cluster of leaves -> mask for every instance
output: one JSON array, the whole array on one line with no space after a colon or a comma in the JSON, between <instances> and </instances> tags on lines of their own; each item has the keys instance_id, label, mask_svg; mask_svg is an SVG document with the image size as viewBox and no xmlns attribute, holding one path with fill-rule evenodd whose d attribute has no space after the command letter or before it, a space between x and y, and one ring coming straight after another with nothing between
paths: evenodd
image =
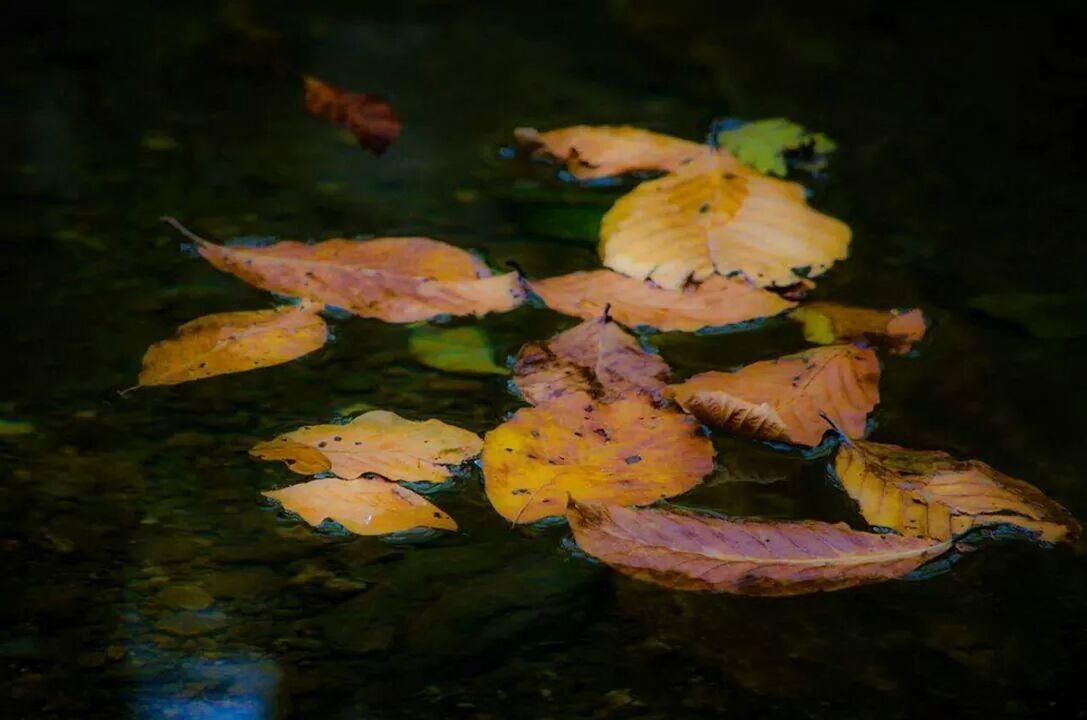
<instances>
[{"instance_id":1,"label":"cluster of leaves","mask_svg":"<svg viewBox=\"0 0 1087 720\"><path fill-rule=\"evenodd\" d=\"M1030 485L999 473L983 463L862 440L879 399L880 351L905 353L927 330L921 311L884 311L797 300L817 276L848 253L849 228L809 207L802 186L768 177L740 160L767 150L726 150L627 127L578 127L542 132L519 129L517 136L532 152L559 160L579 180L638 171L664 171L618 200L601 225L600 256L608 268L531 281L513 273L497 274L466 250L427 238L334 239L310 245L289 241L262 247L227 247L192 236L198 252L216 268L299 303L269 310L216 314L182 325L177 337L154 345L146 354L139 385L172 384L286 362L323 346L329 334L319 312L327 306L394 323L418 323L439 315L474 316L511 310L533 294L549 307L584 321L554 337L524 345L509 369L498 365L482 350L478 329L415 327L410 344L423 362L446 370L511 374L511 385L529 405L481 437L433 419L418 423L378 409L347 422L303 427L254 446L253 457L280 461L310 480L265 494L315 527L331 519L354 534L379 535L419 528L456 530L455 520L403 483L442 483L479 456L489 502L513 526L566 518L580 549L628 575L674 587L774 596L835 589L901 576L954 549L962 535L979 527L1012 526L1045 542L1072 540L1080 529L1068 512ZM781 447L822 447L827 433L840 440L833 463L837 480L875 533L817 521L762 521L672 509L656 504L694 488L715 468L709 428ZM674 384L666 360L647 350L624 327L687 331L742 323L787 312L804 327L805 338L823 346L727 371L707 372ZM309 93L326 92L309 80Z\"/></svg>"}]
</instances>

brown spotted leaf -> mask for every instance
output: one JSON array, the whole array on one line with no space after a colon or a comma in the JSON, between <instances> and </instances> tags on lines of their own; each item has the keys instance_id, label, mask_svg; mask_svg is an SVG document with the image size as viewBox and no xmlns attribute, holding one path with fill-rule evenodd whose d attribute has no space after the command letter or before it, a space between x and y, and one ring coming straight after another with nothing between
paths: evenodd
<instances>
[{"instance_id":1,"label":"brown spotted leaf","mask_svg":"<svg viewBox=\"0 0 1087 720\"><path fill-rule=\"evenodd\" d=\"M567 516L579 548L625 574L674 589L714 591L748 595L777 596L836 590L901 577L948 550L951 544L855 531L845 525L803 520L798 522L735 520L682 511L632 508L572 501Z\"/></svg>"},{"instance_id":2,"label":"brown spotted leaf","mask_svg":"<svg viewBox=\"0 0 1087 720\"><path fill-rule=\"evenodd\" d=\"M402 125L393 108L378 95L347 92L336 88L316 78L306 76L304 80L305 92L305 106L308 112L315 116L326 119L346 129L356 137L360 145L379 157L401 133Z\"/></svg>"},{"instance_id":3,"label":"brown spotted leaf","mask_svg":"<svg viewBox=\"0 0 1087 720\"><path fill-rule=\"evenodd\" d=\"M541 155L549 156L564 164L569 172L580 180L597 179L637 171L675 171L698 157L709 153L710 149L705 145L629 126L594 126L580 125L540 132L533 128L519 128L514 132L518 142Z\"/></svg>"},{"instance_id":4,"label":"brown spotted leaf","mask_svg":"<svg viewBox=\"0 0 1087 720\"><path fill-rule=\"evenodd\" d=\"M900 354L907 352L924 337L927 325L921 309L883 311L828 302L811 302L803 305L790 313L790 317L802 324L805 338L812 343L831 344L842 342L864 342L889 348L892 352Z\"/></svg>"}]
</instances>

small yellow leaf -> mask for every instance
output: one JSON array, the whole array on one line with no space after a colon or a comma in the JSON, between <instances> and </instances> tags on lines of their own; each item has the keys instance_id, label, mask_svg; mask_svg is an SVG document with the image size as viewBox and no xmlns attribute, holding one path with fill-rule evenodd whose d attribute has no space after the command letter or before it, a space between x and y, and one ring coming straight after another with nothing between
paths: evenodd
<instances>
[{"instance_id":1,"label":"small yellow leaf","mask_svg":"<svg viewBox=\"0 0 1087 720\"><path fill-rule=\"evenodd\" d=\"M804 127L783 118L774 118L747 123L737 128L720 132L717 137L718 143L744 163L763 173L785 176L788 171L785 155L787 151L798 149L809 143L814 154L825 155L836 150L836 144L823 133L808 133Z\"/></svg>"}]
</instances>

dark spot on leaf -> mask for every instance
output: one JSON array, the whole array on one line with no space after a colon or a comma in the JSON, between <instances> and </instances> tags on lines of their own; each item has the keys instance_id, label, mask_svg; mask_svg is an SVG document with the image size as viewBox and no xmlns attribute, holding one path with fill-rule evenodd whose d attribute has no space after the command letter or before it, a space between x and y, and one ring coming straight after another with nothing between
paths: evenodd
<instances>
[{"instance_id":1,"label":"dark spot on leaf","mask_svg":"<svg viewBox=\"0 0 1087 720\"><path fill-rule=\"evenodd\" d=\"M632 455L625 458L625 461L627 465L635 464L641 461L642 459L640 455Z\"/></svg>"},{"instance_id":2,"label":"dark spot on leaf","mask_svg":"<svg viewBox=\"0 0 1087 720\"><path fill-rule=\"evenodd\" d=\"M316 445L320 448L322 448L326 446L327 444L327 442L323 441L321 441Z\"/></svg>"}]
</instances>

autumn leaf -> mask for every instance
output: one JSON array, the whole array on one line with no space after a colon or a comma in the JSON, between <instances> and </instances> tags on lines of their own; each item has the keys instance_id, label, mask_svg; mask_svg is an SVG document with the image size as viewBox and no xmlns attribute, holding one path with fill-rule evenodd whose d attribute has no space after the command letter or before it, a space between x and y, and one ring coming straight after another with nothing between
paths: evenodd
<instances>
[{"instance_id":1,"label":"autumn leaf","mask_svg":"<svg viewBox=\"0 0 1087 720\"><path fill-rule=\"evenodd\" d=\"M326 119L350 131L362 146L379 157L401 133L402 125L393 108L378 95L342 91L316 78L308 76L304 78L306 110L313 115Z\"/></svg>"},{"instance_id":2,"label":"autumn leaf","mask_svg":"<svg viewBox=\"0 0 1087 720\"><path fill-rule=\"evenodd\" d=\"M597 126L580 125L540 132L533 128L517 128L514 134L519 143L541 155L549 156L564 164L569 172L579 180L597 179L637 171L675 171L692 159L710 152L709 146L629 126Z\"/></svg>"},{"instance_id":3,"label":"autumn leaf","mask_svg":"<svg viewBox=\"0 0 1087 720\"><path fill-rule=\"evenodd\" d=\"M409 340L409 347L412 353L423 365L445 371L463 373L508 375L510 370L496 364L493 359L493 352L485 332L477 327L438 328L426 325L413 328Z\"/></svg>"},{"instance_id":4,"label":"autumn leaf","mask_svg":"<svg viewBox=\"0 0 1087 720\"><path fill-rule=\"evenodd\" d=\"M814 157L824 157L836 149L836 144L823 133L810 133L802 126L782 118L774 118L747 123L735 128L721 131L717 135L718 144L744 163L763 173L785 176L788 171L786 156L789 151L798 151L808 148Z\"/></svg>"},{"instance_id":5,"label":"autumn leaf","mask_svg":"<svg viewBox=\"0 0 1087 720\"><path fill-rule=\"evenodd\" d=\"M861 513L870 525L888 528L903 535L946 540L977 526L1016 525L1047 542L1073 541L1080 534L1080 526L1066 510L1030 484L1008 476L977 460L960 461L945 452L911 450L896 445L852 440L840 446L835 459L835 472L844 489L858 503Z\"/></svg>"},{"instance_id":6,"label":"autumn leaf","mask_svg":"<svg viewBox=\"0 0 1087 720\"><path fill-rule=\"evenodd\" d=\"M599 251L605 266L632 277L652 280L664 288L680 289L689 281L699 282L717 274L728 276L740 272L758 286L789 286L804 278L818 276L847 255L851 234L847 225L807 206L802 186L756 174L725 153L701 156L676 172L641 184L618 200L602 221Z\"/></svg>"},{"instance_id":7,"label":"autumn leaf","mask_svg":"<svg viewBox=\"0 0 1087 720\"><path fill-rule=\"evenodd\" d=\"M610 403L599 403L586 394L568 394L541 406L523 409L485 436L482 462L488 499L500 515L515 523L528 523L565 513L567 498L623 504L644 504L688 491L713 469L713 447L694 420L671 409L655 407L645 396L633 396Z\"/></svg>"},{"instance_id":8,"label":"autumn leaf","mask_svg":"<svg viewBox=\"0 0 1087 720\"><path fill-rule=\"evenodd\" d=\"M482 444L478 435L434 419L418 422L405 419L391 412L375 410L356 417L350 423L307 426L259 444L250 450L251 455L263 460L284 460L291 469L301 474L310 474L327 470L342 478L353 479L369 472L394 481L418 481L439 483L451 478L450 467L459 465L479 454Z\"/></svg>"},{"instance_id":9,"label":"autumn leaf","mask_svg":"<svg viewBox=\"0 0 1087 720\"><path fill-rule=\"evenodd\" d=\"M195 236L171 218L165 219L194 241L197 251L215 267L257 287L288 296L308 298L363 316L399 323L415 322L443 314L472 315L508 311L521 303L525 295L516 272L493 277L489 269L469 252L432 239L413 237L378 238L364 241L333 239L311 245L287 240L264 247L219 246Z\"/></svg>"},{"instance_id":10,"label":"autumn leaf","mask_svg":"<svg viewBox=\"0 0 1087 720\"><path fill-rule=\"evenodd\" d=\"M574 501L566 514L579 548L631 577L680 590L706 590L747 595L780 596L835 590L901 577L947 551L951 544L856 531L845 525L813 521L781 522L726 519L692 512L631 508Z\"/></svg>"},{"instance_id":11,"label":"autumn leaf","mask_svg":"<svg viewBox=\"0 0 1087 720\"><path fill-rule=\"evenodd\" d=\"M263 492L263 495L279 502L285 509L297 514L311 526L318 527L326 520L335 521L352 533L363 535L382 535L420 528L456 530L457 526L453 519L424 498L408 489L382 479L358 479L324 478L301 483L278 490Z\"/></svg>"},{"instance_id":12,"label":"autumn leaf","mask_svg":"<svg viewBox=\"0 0 1087 720\"><path fill-rule=\"evenodd\" d=\"M748 365L733 372L708 372L697 375L682 384L668 386L663 393L707 424L725 428L739 436L811 446L817 446L831 426L826 418L848 437L864 437L867 416L879 402L879 362L874 350L838 345L810 350Z\"/></svg>"},{"instance_id":13,"label":"autumn leaf","mask_svg":"<svg viewBox=\"0 0 1087 720\"><path fill-rule=\"evenodd\" d=\"M318 349L324 345L328 337L328 327L317 313L321 308L320 304L304 303L298 306L287 305L267 310L231 312L208 315L186 323L178 329L176 337L155 343L146 351L138 381L139 386L172 385L228 373L241 372L285 363Z\"/></svg>"},{"instance_id":14,"label":"autumn leaf","mask_svg":"<svg viewBox=\"0 0 1087 720\"><path fill-rule=\"evenodd\" d=\"M642 349L637 340L625 332L605 314L596 319L586 321L546 341L526 344L520 351L513 368L513 381L527 402L538 405L572 393L586 393L596 400L607 402L639 394L655 397L664 386L670 369L659 356Z\"/></svg>"},{"instance_id":15,"label":"autumn leaf","mask_svg":"<svg viewBox=\"0 0 1087 720\"><path fill-rule=\"evenodd\" d=\"M889 348L892 352L900 354L907 352L924 337L926 326L924 315L920 309L904 311L894 310L884 311L826 302L806 303L790 313L790 317L802 324L805 338L810 342L822 344L831 344L843 342L864 342Z\"/></svg>"},{"instance_id":16,"label":"autumn leaf","mask_svg":"<svg viewBox=\"0 0 1087 720\"><path fill-rule=\"evenodd\" d=\"M741 278L712 277L700 284L686 286L681 289L663 289L648 281L634 279L609 270L573 273L531 282L531 289L554 311L586 319L598 318L609 305L609 316L629 327L648 326L664 331L695 331L706 328L726 326L774 316L797 305L774 293L752 285Z\"/></svg>"}]
</instances>

